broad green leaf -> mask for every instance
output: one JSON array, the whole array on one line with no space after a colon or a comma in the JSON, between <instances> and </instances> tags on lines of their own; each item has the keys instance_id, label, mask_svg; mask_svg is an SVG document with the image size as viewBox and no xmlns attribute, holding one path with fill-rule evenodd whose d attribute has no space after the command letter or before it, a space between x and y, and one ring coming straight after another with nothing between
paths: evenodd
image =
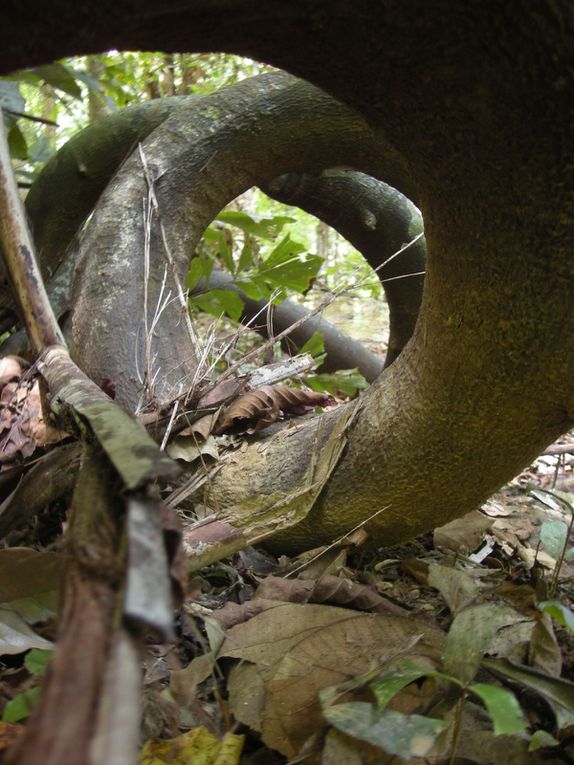
<instances>
[{"instance_id":1,"label":"broad green leaf","mask_svg":"<svg viewBox=\"0 0 574 765\"><path fill-rule=\"evenodd\" d=\"M526 619L510 607L488 603L469 607L457 614L452 623L446 641L444 657L444 669L465 683L473 679L479 667L484 654L488 651L496 633L503 627Z\"/></svg>"},{"instance_id":2,"label":"broad green leaf","mask_svg":"<svg viewBox=\"0 0 574 765\"><path fill-rule=\"evenodd\" d=\"M28 159L28 149L26 140L18 124L14 122L8 133L8 141L10 156L17 159Z\"/></svg>"},{"instance_id":3,"label":"broad green leaf","mask_svg":"<svg viewBox=\"0 0 574 765\"><path fill-rule=\"evenodd\" d=\"M189 304L218 318L225 314L235 321L238 322L243 312L244 306L243 302L239 296L235 293L222 290L210 290L200 295L192 296L189 300Z\"/></svg>"},{"instance_id":4,"label":"broad green leaf","mask_svg":"<svg viewBox=\"0 0 574 765\"><path fill-rule=\"evenodd\" d=\"M308 353L314 358L316 358L325 354L324 338L321 332L316 331L313 334L299 350L299 354Z\"/></svg>"},{"instance_id":5,"label":"broad green leaf","mask_svg":"<svg viewBox=\"0 0 574 765\"><path fill-rule=\"evenodd\" d=\"M32 649L25 657L24 665L29 672L34 675L41 675L44 673L47 666L53 655L53 651L51 650Z\"/></svg>"},{"instance_id":6,"label":"broad green leaf","mask_svg":"<svg viewBox=\"0 0 574 765\"><path fill-rule=\"evenodd\" d=\"M233 253L232 246L228 240L224 231L219 230L217 232L217 251L227 270L232 274L235 272L235 263L233 257Z\"/></svg>"},{"instance_id":7,"label":"broad green leaf","mask_svg":"<svg viewBox=\"0 0 574 765\"><path fill-rule=\"evenodd\" d=\"M346 396L352 397L360 390L367 389L368 383L357 369L352 369L334 373L322 373L304 378L311 389L320 392L326 392L335 395L342 394Z\"/></svg>"},{"instance_id":8,"label":"broad green leaf","mask_svg":"<svg viewBox=\"0 0 574 765\"><path fill-rule=\"evenodd\" d=\"M495 735L525 733L527 728L521 708L514 694L504 688L484 683L478 683L470 686L469 690L480 698L484 703L493 722Z\"/></svg>"},{"instance_id":9,"label":"broad green leaf","mask_svg":"<svg viewBox=\"0 0 574 765\"><path fill-rule=\"evenodd\" d=\"M280 234L285 224L295 222L295 219L290 217L281 215L275 216L263 216L251 215L241 211L223 211L217 217L218 220L239 228L248 234L272 241Z\"/></svg>"},{"instance_id":10,"label":"broad green leaf","mask_svg":"<svg viewBox=\"0 0 574 765\"><path fill-rule=\"evenodd\" d=\"M25 691L14 698L7 703L4 709L2 717L3 721L13 723L17 722L29 716L40 694L40 688L36 687Z\"/></svg>"},{"instance_id":11,"label":"broad green leaf","mask_svg":"<svg viewBox=\"0 0 574 765\"><path fill-rule=\"evenodd\" d=\"M62 91L77 99L82 99L82 92L70 68L63 64L58 63L55 63L43 66L36 67L31 71L54 88Z\"/></svg>"},{"instance_id":12,"label":"broad green leaf","mask_svg":"<svg viewBox=\"0 0 574 765\"><path fill-rule=\"evenodd\" d=\"M404 666L387 673L369 685L376 698L379 709L384 709L392 698L404 687L426 675L428 670L421 667L416 667Z\"/></svg>"},{"instance_id":13,"label":"broad green leaf","mask_svg":"<svg viewBox=\"0 0 574 765\"><path fill-rule=\"evenodd\" d=\"M534 751L543 748L558 746L560 742L549 733L543 730L538 730L532 735L528 749L530 751Z\"/></svg>"},{"instance_id":14,"label":"broad green leaf","mask_svg":"<svg viewBox=\"0 0 574 765\"><path fill-rule=\"evenodd\" d=\"M551 601L545 601L538 604L539 611L540 610L547 613L556 621L561 625L574 632L574 613L562 603L556 600Z\"/></svg>"},{"instance_id":15,"label":"broad green leaf","mask_svg":"<svg viewBox=\"0 0 574 765\"><path fill-rule=\"evenodd\" d=\"M247 269L251 267L255 263L254 259L253 252L251 248L246 241L242 249L237 267L237 271L238 273Z\"/></svg>"},{"instance_id":16,"label":"broad green leaf","mask_svg":"<svg viewBox=\"0 0 574 765\"><path fill-rule=\"evenodd\" d=\"M547 520L542 523L540 534L541 541L548 553L557 560L561 557L566 542L568 527L564 522L556 520Z\"/></svg>"},{"instance_id":17,"label":"broad green leaf","mask_svg":"<svg viewBox=\"0 0 574 765\"><path fill-rule=\"evenodd\" d=\"M557 716L560 729L574 723L574 683L560 678L556 678L525 666L515 664L505 659L486 659L481 663L484 667L492 672L497 676L517 682L541 694L550 701Z\"/></svg>"},{"instance_id":18,"label":"broad green leaf","mask_svg":"<svg viewBox=\"0 0 574 765\"><path fill-rule=\"evenodd\" d=\"M348 702L323 709L324 716L331 725L346 734L379 747L389 754L398 756L408 760L414 757L424 757L431 749L437 737L448 725L443 721L417 715L406 715L390 710L377 710L368 702Z\"/></svg>"},{"instance_id":19,"label":"broad green leaf","mask_svg":"<svg viewBox=\"0 0 574 765\"><path fill-rule=\"evenodd\" d=\"M204 277L210 275L205 273L204 264L201 258L196 257L191 260L186 280L186 286L188 290L192 290Z\"/></svg>"},{"instance_id":20,"label":"broad green leaf","mask_svg":"<svg viewBox=\"0 0 574 765\"><path fill-rule=\"evenodd\" d=\"M307 248L302 244L294 241L287 235L274 249L266 259L259 270L258 275L275 284L301 293L307 290L316 276L323 262L323 258L305 252Z\"/></svg>"}]
</instances>

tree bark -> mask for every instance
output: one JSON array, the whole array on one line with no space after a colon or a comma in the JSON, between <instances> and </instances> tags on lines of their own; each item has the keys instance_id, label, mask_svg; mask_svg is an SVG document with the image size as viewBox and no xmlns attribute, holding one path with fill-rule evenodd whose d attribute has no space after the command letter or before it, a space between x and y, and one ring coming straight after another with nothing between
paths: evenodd
<instances>
[{"instance_id":1,"label":"tree bark","mask_svg":"<svg viewBox=\"0 0 574 765\"><path fill-rule=\"evenodd\" d=\"M140 156L136 153L129 158L107 188L82 238L75 282L72 321L74 347L81 367L95 379L107 378L115 380L117 400L134 409L141 397L145 385L135 360L146 357L146 319L142 308L148 301L147 327L165 292L164 282L173 294L176 289L171 266L166 261L166 243L180 281L184 281L188 266L206 226L226 204L249 188L287 171L320 170L333 164L353 164L390 175L398 186L404 173L393 149L380 141L377 148L372 130L361 118L314 87L279 73L250 79L193 103L171 117L141 145L144 161L155 179L153 191L160 210L149 227L150 275L145 280L143 258L136 260L133 253L145 251L148 232L141 211L148 193ZM155 369L162 369L155 388L159 402L176 396L205 373L195 365L199 354L181 321L179 305L174 300L164 308L152 341Z\"/></svg>"},{"instance_id":2,"label":"tree bark","mask_svg":"<svg viewBox=\"0 0 574 765\"><path fill-rule=\"evenodd\" d=\"M263 188L270 196L286 204L295 205L318 217L336 230L359 250L373 269L378 269L377 274L383 285L390 313L390 333L385 364L389 365L395 360L412 335L420 307L426 262L426 244L423 236L396 257L391 257L423 231L422 217L416 207L398 191L382 182L358 172L335 168L316 176L308 174L280 176Z\"/></svg>"},{"instance_id":3,"label":"tree bark","mask_svg":"<svg viewBox=\"0 0 574 765\"><path fill-rule=\"evenodd\" d=\"M0 65L5 71L74 53L122 47L176 51L217 49L248 55L292 71L355 107L374 128L371 146L363 133L363 159L372 158L383 143L394 148L393 158L409 188L402 188L374 166L367 171L405 191L423 212L429 257L421 314L412 339L398 359L361 399L346 452L308 520L290 533L291 549L333 537L385 504L391 507L369 527L375 541L394 541L473 508L573 422L574 323L573 270L574 137L570 128L574 78L570 64L574 21L569 0L507 3L496 0L456 4L441 0L422 5L414 0L350 3L346 0L269 0L264 4L249 0L213 4L198 0L161 7L149 0L133 3L107 0L80 9L64 0L51 0L34 17L25 2L6 8L0 36ZM308 458L298 447L300 436L289 441L281 433L267 448L263 476L249 476L252 495L272 482L289 483L289 469L276 470L288 454ZM242 488L234 492L232 467L217 475L215 492L240 505ZM109 342L113 320L98 328L91 342ZM349 162L362 170L358 157Z\"/></svg>"}]
</instances>

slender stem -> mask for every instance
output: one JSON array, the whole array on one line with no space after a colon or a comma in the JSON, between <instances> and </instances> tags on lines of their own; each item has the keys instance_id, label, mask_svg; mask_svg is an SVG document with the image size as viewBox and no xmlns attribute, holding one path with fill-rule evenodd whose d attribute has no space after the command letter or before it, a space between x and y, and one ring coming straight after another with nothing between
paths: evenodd
<instances>
[{"instance_id":1,"label":"slender stem","mask_svg":"<svg viewBox=\"0 0 574 765\"><path fill-rule=\"evenodd\" d=\"M51 307L36 260L34 244L28 227L12 169L2 111L0 108L0 241L3 248L6 267L12 286L33 350L37 355L48 345L65 345L64 339Z\"/></svg>"},{"instance_id":2,"label":"slender stem","mask_svg":"<svg viewBox=\"0 0 574 765\"><path fill-rule=\"evenodd\" d=\"M450 755L449 765L455 765L457 752L459 743L462 725L462 715L464 704L466 700L466 690L456 704L453 737L451 756Z\"/></svg>"}]
</instances>

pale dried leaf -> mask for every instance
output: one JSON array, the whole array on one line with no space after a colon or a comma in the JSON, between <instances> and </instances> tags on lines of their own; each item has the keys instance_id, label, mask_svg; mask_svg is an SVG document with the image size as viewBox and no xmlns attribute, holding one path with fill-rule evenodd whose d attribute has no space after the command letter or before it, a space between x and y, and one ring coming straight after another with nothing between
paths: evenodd
<instances>
[{"instance_id":1,"label":"pale dried leaf","mask_svg":"<svg viewBox=\"0 0 574 765\"><path fill-rule=\"evenodd\" d=\"M480 590L479 586L471 576L465 572L455 568L431 563L429 566L428 584L438 590L445 600L450 610L453 614L457 613L474 600Z\"/></svg>"},{"instance_id":2,"label":"pale dried leaf","mask_svg":"<svg viewBox=\"0 0 574 765\"><path fill-rule=\"evenodd\" d=\"M485 534L492 525L492 520L478 511L474 511L436 529L433 536L434 547L446 549L465 554L476 550L482 542Z\"/></svg>"},{"instance_id":3,"label":"pale dried leaf","mask_svg":"<svg viewBox=\"0 0 574 765\"><path fill-rule=\"evenodd\" d=\"M529 665L535 669L555 677L560 677L562 669L562 655L554 632L552 620L549 614L545 613L537 621L532 632L530 644Z\"/></svg>"},{"instance_id":4,"label":"pale dried leaf","mask_svg":"<svg viewBox=\"0 0 574 765\"><path fill-rule=\"evenodd\" d=\"M208 437L207 440L199 442L194 436L183 436L179 435L167 444L166 450L167 454L173 459L182 460L188 463L192 463L201 458L217 459L219 455L217 443L213 436Z\"/></svg>"},{"instance_id":5,"label":"pale dried leaf","mask_svg":"<svg viewBox=\"0 0 574 765\"><path fill-rule=\"evenodd\" d=\"M20 654L33 648L46 649L52 649L53 645L50 641L46 640L33 632L23 619L15 612L5 608L0 608L0 654Z\"/></svg>"},{"instance_id":6,"label":"pale dried leaf","mask_svg":"<svg viewBox=\"0 0 574 765\"><path fill-rule=\"evenodd\" d=\"M0 359L0 385L5 385L11 381L20 379L25 362L17 356L7 356Z\"/></svg>"}]
</instances>

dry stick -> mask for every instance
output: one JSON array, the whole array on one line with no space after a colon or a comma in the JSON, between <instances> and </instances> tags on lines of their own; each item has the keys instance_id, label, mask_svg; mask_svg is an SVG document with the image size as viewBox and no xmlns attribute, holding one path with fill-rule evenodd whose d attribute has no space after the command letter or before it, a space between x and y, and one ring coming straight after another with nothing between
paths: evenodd
<instances>
[{"instance_id":1,"label":"dry stick","mask_svg":"<svg viewBox=\"0 0 574 765\"><path fill-rule=\"evenodd\" d=\"M112 475L111 463L122 478L132 504L146 505L145 521L157 514L157 505L144 494L150 481L179 469L158 449L143 428L118 407L71 361L62 335L48 300L34 254L34 248L12 171L3 120L0 112L0 234L10 278L34 352L41 355L38 363L55 399L67 403L73 412L82 412L110 460L102 462ZM94 542L82 538L82 527L90 521L90 511L95 498L100 500L102 513L106 517L112 503L112 479L102 474L96 462L86 459L84 469L92 471L96 488L89 502L79 502L76 527L70 535L70 542L85 550ZM29 765L47 761L46 743L57 726L50 721L50 714L41 706L47 717L38 717L22 741L23 754L18 763ZM164 585L161 597L158 628L165 634L171 630L171 606L168 575L160 530L152 542L145 538L146 552L158 562L154 574ZM125 756L127 737L133 742L137 740L137 719L130 719L131 730L115 728L116 735L106 740L92 761L93 765L127 762ZM82 578L85 595L98 602L98 587L104 591L105 599L112 599L106 610L107 618L114 605L115 593L92 572L84 570L77 554L73 558L73 566ZM58 716L73 701L67 690L70 686L65 675L77 667L66 657L52 673L51 688L59 698ZM123 605L126 614L135 603L137 618L152 611L141 604L146 600L140 582L145 569L140 560L139 567L131 561L128 567L128 585L131 578L135 595ZM69 725L60 742L69 751L83 737L82 745L88 746L92 727L80 714ZM83 613L70 612L70 597L64 599L64 611L69 618L65 640L77 634L86 637ZM96 647L100 652L101 663L93 668L89 687L94 690L99 671L110 659L106 645L99 645L96 638ZM137 703L137 678L131 685L126 703ZM106 541L113 543L118 535L110 518L111 535ZM53 745L51 762L62 762ZM138 539L128 533L128 544L137 545ZM72 595L74 582L68 577L65 582ZM107 700L105 693L98 702L101 710ZM127 748L131 753L134 745L128 743ZM94 704L89 714L97 710ZM104 498L104 489L110 495Z\"/></svg>"},{"instance_id":2,"label":"dry stick","mask_svg":"<svg viewBox=\"0 0 574 765\"><path fill-rule=\"evenodd\" d=\"M12 170L2 111L0 109L0 235L6 266L16 300L34 352L38 354L48 345L65 345L65 341L51 307L34 254L34 247Z\"/></svg>"}]
</instances>

